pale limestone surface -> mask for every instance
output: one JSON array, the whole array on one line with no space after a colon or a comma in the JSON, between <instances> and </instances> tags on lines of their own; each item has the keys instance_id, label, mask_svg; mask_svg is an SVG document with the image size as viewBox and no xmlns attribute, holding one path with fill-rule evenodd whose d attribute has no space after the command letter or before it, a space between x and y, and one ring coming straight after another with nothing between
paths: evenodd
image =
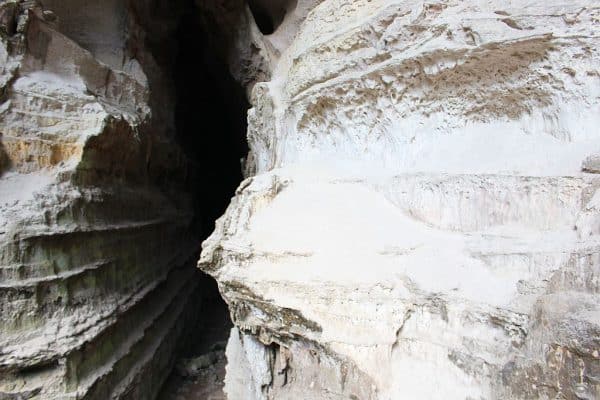
<instances>
[{"instance_id":1,"label":"pale limestone surface","mask_svg":"<svg viewBox=\"0 0 600 400\"><path fill-rule=\"evenodd\" d=\"M490 1L298 0L296 8L274 34L261 38L276 50L268 63L272 79L253 85L248 135L251 151L247 165L248 176L212 235L204 244L199 266L217 279L238 330L229 339L226 390L230 399L594 399L600 397L600 176L596 175L600 141L600 6L592 1Z\"/></svg>"},{"instance_id":2,"label":"pale limestone surface","mask_svg":"<svg viewBox=\"0 0 600 400\"><path fill-rule=\"evenodd\" d=\"M181 191L186 169L181 153L168 136L168 105L151 111L156 95L166 105L170 94L156 90L164 78L141 41L144 8L149 4L142 1L127 9L119 2L84 2L96 6L86 8L82 1L0 1L0 399L153 399L171 369L184 326L197 315L190 304L199 302L191 295L198 283L193 265L197 254L197 243L190 228L192 212L190 198ZM128 54L128 47L137 43L137 55ZM172 34L167 31L153 30L155 36ZM154 81L154 93L150 93L148 81ZM141 61L148 72L142 72Z\"/></svg>"}]
</instances>

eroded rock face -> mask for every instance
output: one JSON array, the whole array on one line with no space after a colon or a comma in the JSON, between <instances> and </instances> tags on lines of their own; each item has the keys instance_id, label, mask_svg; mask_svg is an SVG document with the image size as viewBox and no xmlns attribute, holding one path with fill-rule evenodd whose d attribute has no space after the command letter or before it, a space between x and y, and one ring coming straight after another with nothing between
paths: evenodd
<instances>
[{"instance_id":1,"label":"eroded rock face","mask_svg":"<svg viewBox=\"0 0 600 400\"><path fill-rule=\"evenodd\" d=\"M176 352L196 315L198 272L195 267L199 241L192 225L192 198L185 190L192 169L174 140L174 97L168 61L178 15L176 4L152 1L12 1L0 2L0 396L4 399L153 399L173 364ZM162 53L152 46L162 42Z\"/></svg>"},{"instance_id":2,"label":"eroded rock face","mask_svg":"<svg viewBox=\"0 0 600 400\"><path fill-rule=\"evenodd\" d=\"M543 398L593 399L600 397L600 226L598 173L600 97L600 8L591 1L466 1L301 0L274 32L261 40L275 50L268 61L272 79L253 85L248 136L249 144L248 175L214 233L204 244L199 266L217 279L237 327L229 340L226 391L232 399L520 399Z\"/></svg>"}]
</instances>

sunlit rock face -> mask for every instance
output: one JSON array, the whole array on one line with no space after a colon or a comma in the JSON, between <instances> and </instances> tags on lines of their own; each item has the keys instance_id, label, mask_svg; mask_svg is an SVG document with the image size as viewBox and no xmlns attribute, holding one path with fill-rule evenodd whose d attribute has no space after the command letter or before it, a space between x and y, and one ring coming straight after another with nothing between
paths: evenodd
<instances>
[{"instance_id":1,"label":"sunlit rock face","mask_svg":"<svg viewBox=\"0 0 600 400\"><path fill-rule=\"evenodd\" d=\"M199 266L217 279L237 326L229 340L226 390L231 399L589 399L600 398L600 180L598 164L600 153L600 7L592 1L468 1L300 0L287 6L285 18L266 37L254 28L252 39L270 80L253 84L248 136L251 149L247 162L247 176L212 236L205 242Z\"/></svg>"},{"instance_id":2,"label":"sunlit rock face","mask_svg":"<svg viewBox=\"0 0 600 400\"><path fill-rule=\"evenodd\" d=\"M87 1L0 1L0 399L152 399L169 372L184 329L196 312L190 305L198 282L195 264L199 242L193 234L191 197L183 191L189 166L173 140L173 94L159 54L151 51L147 30L151 30L154 42L168 41L173 29L174 11L155 2Z\"/></svg>"}]
</instances>

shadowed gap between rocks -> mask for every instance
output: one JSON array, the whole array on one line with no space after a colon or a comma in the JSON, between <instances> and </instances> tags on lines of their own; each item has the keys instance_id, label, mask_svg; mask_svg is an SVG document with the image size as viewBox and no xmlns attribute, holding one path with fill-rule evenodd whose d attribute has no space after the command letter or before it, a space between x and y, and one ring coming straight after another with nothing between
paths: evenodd
<instances>
[{"instance_id":1,"label":"shadowed gap between rocks","mask_svg":"<svg viewBox=\"0 0 600 400\"><path fill-rule=\"evenodd\" d=\"M193 165L189 186L194 196L196 206L194 223L199 237L204 240L213 232L216 219L223 215L237 187L243 178L242 163L248 152L246 137L248 102L243 88L233 78L223 57L223 48L215 48L214 40L203 25L203 17L193 1L187 1L177 32L177 53L173 78L176 88L176 139ZM190 339L190 345L179 354L179 360L158 397L162 400L220 398L225 363L224 347L232 325L227 306L220 295L215 281L207 275L202 274L202 301L198 308L199 325Z\"/></svg>"},{"instance_id":2,"label":"shadowed gap between rocks","mask_svg":"<svg viewBox=\"0 0 600 400\"><path fill-rule=\"evenodd\" d=\"M297 3L297 0L248 0L248 5L254 18L256 24L263 35L270 35L276 31L283 21L287 13L294 9Z\"/></svg>"},{"instance_id":3,"label":"shadowed gap between rocks","mask_svg":"<svg viewBox=\"0 0 600 400\"><path fill-rule=\"evenodd\" d=\"M223 214L243 177L242 172L242 160L247 154L246 130L247 126L246 115L249 107L244 90L231 76L225 60L215 52L214 45L203 31L199 14L192 2L188 2L177 32L177 40L178 48L174 74L176 89L176 138L196 169L190 185L196 199L197 211L197 224L201 238L204 239L213 232L215 220Z\"/></svg>"},{"instance_id":4,"label":"shadowed gap between rocks","mask_svg":"<svg viewBox=\"0 0 600 400\"><path fill-rule=\"evenodd\" d=\"M41 6L38 1L20 1L27 15L42 10L47 18L31 17L30 23L44 31L28 43L34 59L46 57L51 36L64 54L53 54L54 61L80 70L82 80L88 67L90 76L104 76L105 82L87 94L103 101L116 100L106 94L114 89L122 98L139 95L124 89L150 89L151 118L138 109L135 113L144 122L137 126L117 113L133 105L137 99L118 101L105 126L85 143L82 159L73 175L72 185L102 194L93 202L70 198L65 213L56 215L78 229L64 234L32 236L20 250L9 251L19 263L43 255L56 271L81 269L84 279L74 274L56 281L53 275L39 288L36 283L23 296L36 297L35 312L44 317L58 315L55 320L81 312L86 318L99 311L99 302L116 303L122 299L132 299L130 308L110 307L113 319L79 343L65 335L70 343L57 351L40 349L42 361L26 360L13 363L14 382L32 382L31 386L55 385L51 393L77 388L86 399L125 398L152 399L176 358L187 359L221 351L231 326L228 310L213 279L196 269L201 243L214 229L215 220L223 214L242 178L241 160L247 155L246 132L247 101L245 91L230 75L226 57L231 39L214 41L237 25L223 23L218 12L221 1L185 0L170 2L164 0L87 2L75 0L44 0ZM213 380L212 386L193 380L192 398L204 398L200 392L220 385ZM11 167L6 147L0 142L0 175ZM188 229L189 193L194 198L193 229ZM171 218L174 213L168 206L183 212L163 225L153 224L158 217ZM104 229L115 220L135 232ZM13 387L17 398L29 398L37 393ZM169 385L181 386L175 373L165 386L168 395L174 394ZM173 138L185 153L190 163L183 162ZM82 233L79 224L96 227L101 229ZM139 229L131 221L153 222ZM108 77L122 76L127 78L114 84ZM118 261L104 264L104 256ZM67 298L62 291L77 295ZM201 14L208 9L216 15ZM14 33L14 25L4 31ZM81 267L93 263L94 268Z\"/></svg>"}]
</instances>

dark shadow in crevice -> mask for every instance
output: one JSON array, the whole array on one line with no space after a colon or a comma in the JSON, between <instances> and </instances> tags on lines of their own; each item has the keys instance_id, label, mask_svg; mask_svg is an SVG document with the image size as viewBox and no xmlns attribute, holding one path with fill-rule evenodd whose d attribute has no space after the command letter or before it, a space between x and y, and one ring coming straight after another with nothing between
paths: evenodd
<instances>
[{"instance_id":1,"label":"dark shadow in crevice","mask_svg":"<svg viewBox=\"0 0 600 400\"><path fill-rule=\"evenodd\" d=\"M223 391L226 365L225 348L233 324L230 319L228 307L221 297L214 279L200 272L200 285L196 292L196 302L197 324L188 337L182 338L185 343L183 348L178 352L176 364L163 385L156 400L204 400L208 398L219 400L226 400Z\"/></svg>"},{"instance_id":2,"label":"dark shadow in crevice","mask_svg":"<svg viewBox=\"0 0 600 400\"><path fill-rule=\"evenodd\" d=\"M176 104L175 112L176 134L175 138L189 160L190 171L186 185L194 200L195 212L195 234L203 241L214 231L215 220L224 214L242 178L242 162L248 151L246 139L248 102L244 88L231 77L225 57L228 53L227 42L215 44L215 32L207 32L203 26L205 22L193 0L187 0L176 34L177 55L174 61L173 80L175 84ZM205 398L208 393L221 390L224 372L224 344L228 337L232 324L227 306L220 295L215 280L209 276L199 272L200 285L192 301L197 317L195 326L190 329L191 336L182 341L186 343L179 351L175 368L166 382L158 398L162 400L170 400L182 397L190 399ZM218 353L218 361L209 367L190 376L185 372L187 363L203 359Z\"/></svg>"},{"instance_id":3,"label":"dark shadow in crevice","mask_svg":"<svg viewBox=\"0 0 600 400\"><path fill-rule=\"evenodd\" d=\"M204 294L202 303L199 305L198 312L202 317L194 335L187 356L195 357L209 352L215 343L221 343L227 341L232 324L227 305L221 297L215 280L211 277L202 273L199 290Z\"/></svg>"},{"instance_id":4,"label":"dark shadow in crevice","mask_svg":"<svg viewBox=\"0 0 600 400\"><path fill-rule=\"evenodd\" d=\"M275 32L283 21L287 13L293 10L296 6L298 0L248 0L248 5L254 18L256 24L263 35L269 35Z\"/></svg>"},{"instance_id":5,"label":"dark shadow in crevice","mask_svg":"<svg viewBox=\"0 0 600 400\"><path fill-rule=\"evenodd\" d=\"M0 132L0 178L11 166L11 161L6 150L4 145L2 141L2 135Z\"/></svg>"},{"instance_id":6,"label":"dark shadow in crevice","mask_svg":"<svg viewBox=\"0 0 600 400\"><path fill-rule=\"evenodd\" d=\"M254 18L255 22L262 34L267 35L272 34L275 30L275 23L273 19L259 2L250 0L248 4Z\"/></svg>"},{"instance_id":7,"label":"dark shadow in crevice","mask_svg":"<svg viewBox=\"0 0 600 400\"><path fill-rule=\"evenodd\" d=\"M224 213L237 187L243 178L241 161L247 154L246 130L247 126L246 117L249 106L244 89L231 76L226 62L216 52L202 27L198 12L193 1L189 1L181 20L177 34L178 47L174 77L177 97L176 108L176 116L177 140L191 161L195 172L189 185L193 192L196 204L200 237L204 239L214 230L214 221Z\"/></svg>"}]
</instances>

